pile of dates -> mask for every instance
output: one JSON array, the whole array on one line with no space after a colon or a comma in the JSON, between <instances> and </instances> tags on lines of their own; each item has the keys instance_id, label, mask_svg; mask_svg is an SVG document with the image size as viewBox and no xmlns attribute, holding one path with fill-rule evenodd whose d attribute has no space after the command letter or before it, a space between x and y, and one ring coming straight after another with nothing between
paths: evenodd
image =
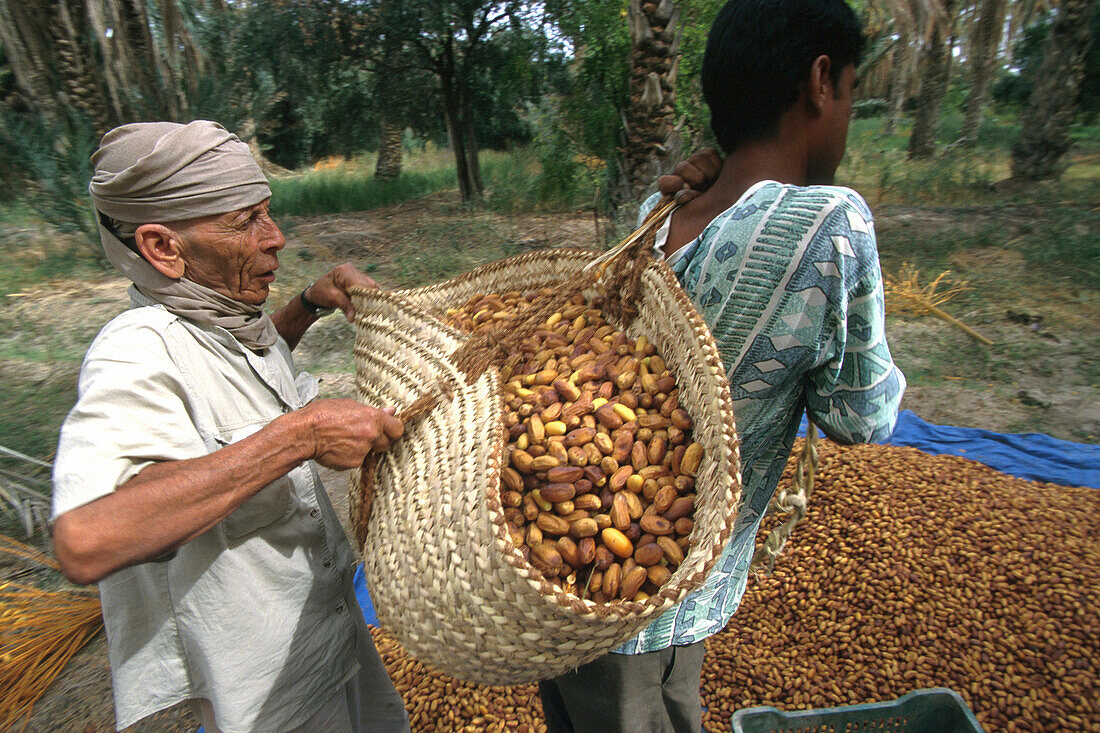
<instances>
[{"instance_id":1,"label":"pile of dates","mask_svg":"<svg viewBox=\"0 0 1100 733\"><path fill-rule=\"evenodd\" d=\"M553 313L526 339L502 373L507 441L502 479L502 502L512 541L535 568L563 589L594 602L643 601L667 582L688 551L695 502L695 477L704 454L701 444L692 441L693 420L680 405L678 385L652 343L643 336L634 341L606 321L582 296L575 296L568 305ZM470 333L520 321L524 311L555 292L546 289L531 293L478 294L459 307L446 310L448 324Z\"/></svg>"}]
</instances>

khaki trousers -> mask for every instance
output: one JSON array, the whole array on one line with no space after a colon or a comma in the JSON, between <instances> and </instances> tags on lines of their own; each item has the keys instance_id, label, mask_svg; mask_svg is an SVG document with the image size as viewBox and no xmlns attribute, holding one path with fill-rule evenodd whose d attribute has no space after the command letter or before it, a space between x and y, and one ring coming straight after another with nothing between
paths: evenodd
<instances>
[{"instance_id":1,"label":"khaki trousers","mask_svg":"<svg viewBox=\"0 0 1100 733\"><path fill-rule=\"evenodd\" d=\"M704 642L636 655L609 654L571 672L541 683L539 689L549 733L698 733L701 729L701 671L704 654Z\"/></svg>"}]
</instances>

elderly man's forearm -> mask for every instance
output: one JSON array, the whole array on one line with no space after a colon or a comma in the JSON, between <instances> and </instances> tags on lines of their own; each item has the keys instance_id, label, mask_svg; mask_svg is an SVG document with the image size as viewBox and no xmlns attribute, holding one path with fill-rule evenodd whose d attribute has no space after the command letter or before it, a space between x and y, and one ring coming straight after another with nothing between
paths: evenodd
<instances>
[{"instance_id":1,"label":"elderly man's forearm","mask_svg":"<svg viewBox=\"0 0 1100 733\"><path fill-rule=\"evenodd\" d=\"M287 343L290 350L294 350L302 337L312 324L317 321L317 317L306 310L300 302L299 298L295 297L282 308L271 314L271 319L278 333Z\"/></svg>"},{"instance_id":2,"label":"elderly man's forearm","mask_svg":"<svg viewBox=\"0 0 1100 733\"><path fill-rule=\"evenodd\" d=\"M115 571L160 557L207 531L254 494L314 455L313 442L302 438L308 419L300 413L291 413L277 419L252 436L203 457L152 464L110 494L60 515L53 528L56 555L63 571L71 581L82 584L95 583Z\"/></svg>"}]
</instances>

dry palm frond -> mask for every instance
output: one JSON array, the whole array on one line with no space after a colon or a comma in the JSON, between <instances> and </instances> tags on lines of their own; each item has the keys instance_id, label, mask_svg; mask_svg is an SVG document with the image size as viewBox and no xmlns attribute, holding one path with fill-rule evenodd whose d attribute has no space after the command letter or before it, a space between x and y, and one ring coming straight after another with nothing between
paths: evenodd
<instances>
[{"instance_id":1,"label":"dry palm frond","mask_svg":"<svg viewBox=\"0 0 1100 733\"><path fill-rule=\"evenodd\" d=\"M60 570L60 566L55 559L38 549L20 542L8 536L0 535L0 555L22 559L55 570Z\"/></svg>"},{"instance_id":2,"label":"dry palm frond","mask_svg":"<svg viewBox=\"0 0 1100 733\"><path fill-rule=\"evenodd\" d=\"M26 584L3 580L0 584L0 730L14 729L21 720L24 728L34 705L74 654L99 631L102 621L99 597L94 591L77 589L59 590L45 590ZM8 537L0 536L0 553L57 569L56 561L39 551Z\"/></svg>"},{"instance_id":3,"label":"dry palm frond","mask_svg":"<svg viewBox=\"0 0 1100 733\"><path fill-rule=\"evenodd\" d=\"M961 293L970 289L966 281L957 281L941 291L940 287L948 284L949 271L942 272L927 286L921 286L919 280L920 271L907 263L903 263L897 277L885 276L885 292L887 296L887 312L912 314L917 316L932 314L956 326L972 337L988 345L993 345L992 341L944 311L939 307Z\"/></svg>"},{"instance_id":4,"label":"dry palm frond","mask_svg":"<svg viewBox=\"0 0 1100 733\"><path fill-rule=\"evenodd\" d=\"M887 302L887 312L909 313L920 315L929 313L929 306L936 307L950 301L957 295L970 289L967 281L953 282L947 290L939 291L940 286L948 283L950 271L941 272L929 285L921 287L919 280L920 270L905 262L899 270L897 277L885 276L887 296L896 296Z\"/></svg>"},{"instance_id":5,"label":"dry palm frond","mask_svg":"<svg viewBox=\"0 0 1100 733\"><path fill-rule=\"evenodd\" d=\"M0 468L0 512L10 517L22 527L26 538L32 537L37 530L45 537L50 508L50 495L49 474L42 471L51 468L51 464L0 445L0 456L17 460L32 467L20 472Z\"/></svg>"},{"instance_id":6,"label":"dry palm frond","mask_svg":"<svg viewBox=\"0 0 1100 733\"><path fill-rule=\"evenodd\" d=\"M45 535L50 509L50 498L44 491L36 488L24 476L0 469L0 511L12 518L23 528L25 538L30 538L38 531Z\"/></svg>"}]
</instances>

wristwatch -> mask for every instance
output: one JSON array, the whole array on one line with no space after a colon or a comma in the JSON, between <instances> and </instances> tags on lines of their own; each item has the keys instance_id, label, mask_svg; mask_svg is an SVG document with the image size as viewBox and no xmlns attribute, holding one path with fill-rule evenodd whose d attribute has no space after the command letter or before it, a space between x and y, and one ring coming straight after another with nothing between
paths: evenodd
<instances>
[{"instance_id":1,"label":"wristwatch","mask_svg":"<svg viewBox=\"0 0 1100 733\"><path fill-rule=\"evenodd\" d=\"M299 295L300 302L304 309L311 315L318 318L326 316L334 312L335 308L325 308L311 301L305 296L310 286L308 286Z\"/></svg>"}]
</instances>

